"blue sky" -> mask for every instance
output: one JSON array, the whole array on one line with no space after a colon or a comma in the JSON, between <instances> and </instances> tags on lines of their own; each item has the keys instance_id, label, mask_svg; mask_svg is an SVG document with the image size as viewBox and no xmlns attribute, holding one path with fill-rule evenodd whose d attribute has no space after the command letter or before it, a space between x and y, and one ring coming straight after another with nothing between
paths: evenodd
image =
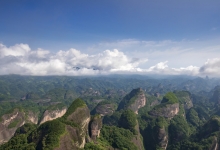
<instances>
[{"instance_id":1,"label":"blue sky","mask_svg":"<svg viewBox=\"0 0 220 150\"><path fill-rule=\"evenodd\" d=\"M141 0L137 1L131 0L113 0L109 1L99 0L92 1L80 0L55 0L51 1L47 0L0 0L0 42L2 45L1 51L2 55L1 61L3 61L3 52L5 61L5 56L17 56L19 55L5 52L11 50L15 53L22 49L22 43L28 45L28 53L37 51L39 48L53 54L47 56L48 59L55 56L61 50L67 52L72 48L78 50L80 53L90 55L104 55L107 49L113 52L115 49L124 54L131 64L133 60L140 60L130 68L137 69L147 69L150 73L150 68L162 63L162 69L168 65L177 69L193 66L199 68L204 66L206 62L213 60L218 61L220 54L219 44L220 38L220 0L186 0L182 1L170 0L163 1L159 0L150 1L146 0ZM80 63L80 66L88 69L92 67L101 68L107 72L110 71L102 68L100 65L94 64L89 67ZM176 60L169 55L175 54ZM6 71L0 74L14 73ZM174 71L170 67L168 73ZM16 47L16 44L18 49L14 48L13 50L9 47ZM109 68L124 71L119 68ZM27 74L33 74L29 72L27 70ZM25 63L34 63L29 61ZM19 65L17 63L11 65ZM217 69L220 68L217 64ZM200 58L195 59L196 56ZM160 71L153 73L160 73ZM74 55L73 57L79 57ZM211 74L210 72L205 74Z\"/></svg>"}]
</instances>

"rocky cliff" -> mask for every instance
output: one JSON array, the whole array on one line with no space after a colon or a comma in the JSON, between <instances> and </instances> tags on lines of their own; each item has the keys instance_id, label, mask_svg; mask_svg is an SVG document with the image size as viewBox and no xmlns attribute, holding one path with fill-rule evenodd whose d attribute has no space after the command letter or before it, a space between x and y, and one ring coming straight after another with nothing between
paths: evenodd
<instances>
[{"instance_id":1,"label":"rocky cliff","mask_svg":"<svg viewBox=\"0 0 220 150\"><path fill-rule=\"evenodd\" d=\"M88 131L90 119L90 112L88 108L84 102L80 99L78 99L74 101L68 109L66 113L62 118L64 121L66 125L65 126L66 133L60 138L60 144L58 148L56 148L56 150L60 150L67 149L65 150L72 149L78 149L83 148L86 142L86 138L88 137L89 133Z\"/></svg>"},{"instance_id":2,"label":"rocky cliff","mask_svg":"<svg viewBox=\"0 0 220 150\"><path fill-rule=\"evenodd\" d=\"M176 115L178 114L179 110L179 103L174 103L176 104L168 104L164 105L162 104L161 106L161 104L157 106L151 111L149 113L150 115L158 117L156 116L159 116L171 119L172 118Z\"/></svg>"},{"instance_id":3,"label":"rocky cliff","mask_svg":"<svg viewBox=\"0 0 220 150\"><path fill-rule=\"evenodd\" d=\"M187 91L175 91L174 93L178 99L181 104L183 105L185 110L187 110L193 107L193 105L191 97L191 93L190 93Z\"/></svg>"},{"instance_id":4,"label":"rocky cliff","mask_svg":"<svg viewBox=\"0 0 220 150\"><path fill-rule=\"evenodd\" d=\"M157 127L155 135L155 140L157 141L157 145L162 149L166 150L168 143L168 134L163 126L162 128Z\"/></svg>"},{"instance_id":5,"label":"rocky cliff","mask_svg":"<svg viewBox=\"0 0 220 150\"><path fill-rule=\"evenodd\" d=\"M138 113L139 108L144 107L146 104L146 98L144 92L141 88L137 88L137 89L132 90L129 94L125 96L119 105L118 110L123 109L128 109L126 108L133 110L137 115Z\"/></svg>"},{"instance_id":6,"label":"rocky cliff","mask_svg":"<svg viewBox=\"0 0 220 150\"><path fill-rule=\"evenodd\" d=\"M18 128L25 124L30 122L36 124L37 124L38 120L38 116L32 112L28 111L29 112L26 112L20 109L14 109L13 111L9 113L4 115L1 117L0 128L0 144L7 142L14 134L17 129Z\"/></svg>"},{"instance_id":7,"label":"rocky cliff","mask_svg":"<svg viewBox=\"0 0 220 150\"><path fill-rule=\"evenodd\" d=\"M91 120L89 126L90 136L93 141L96 141L97 137L101 136L100 135L100 131L102 127L102 119L100 115L95 115Z\"/></svg>"},{"instance_id":8,"label":"rocky cliff","mask_svg":"<svg viewBox=\"0 0 220 150\"><path fill-rule=\"evenodd\" d=\"M155 106L149 113L150 115L158 117L159 116L171 119L172 118L176 115L178 114L179 110L179 105L177 97L171 92L168 93L164 96L162 101L160 105Z\"/></svg>"},{"instance_id":9,"label":"rocky cliff","mask_svg":"<svg viewBox=\"0 0 220 150\"><path fill-rule=\"evenodd\" d=\"M39 124L41 124L47 121L53 120L57 118L61 117L66 113L67 109L65 106L64 108L53 110L47 110L45 111Z\"/></svg>"},{"instance_id":10,"label":"rocky cliff","mask_svg":"<svg viewBox=\"0 0 220 150\"><path fill-rule=\"evenodd\" d=\"M101 114L99 115L104 116L109 115L109 116L113 114L116 109L116 105L108 101L103 101L99 103L91 113L94 114Z\"/></svg>"}]
</instances>

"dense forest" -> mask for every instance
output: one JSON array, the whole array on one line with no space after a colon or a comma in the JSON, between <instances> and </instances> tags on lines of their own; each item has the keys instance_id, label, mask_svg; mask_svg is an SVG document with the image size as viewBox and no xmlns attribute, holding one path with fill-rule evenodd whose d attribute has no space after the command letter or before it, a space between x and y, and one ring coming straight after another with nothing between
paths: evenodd
<instances>
[{"instance_id":1,"label":"dense forest","mask_svg":"<svg viewBox=\"0 0 220 150\"><path fill-rule=\"evenodd\" d=\"M169 76L157 78L137 75L116 75L95 77L89 77L47 76L47 77L9 75L7 76L0 76L0 127L1 131L0 140L0 149L4 150L9 149L69 149L102 150L108 149L133 150L152 150L156 149L179 150L193 149L198 150L211 149L215 150L219 149L220 139L220 79L214 78L210 79L206 78L182 76Z\"/></svg>"}]
</instances>

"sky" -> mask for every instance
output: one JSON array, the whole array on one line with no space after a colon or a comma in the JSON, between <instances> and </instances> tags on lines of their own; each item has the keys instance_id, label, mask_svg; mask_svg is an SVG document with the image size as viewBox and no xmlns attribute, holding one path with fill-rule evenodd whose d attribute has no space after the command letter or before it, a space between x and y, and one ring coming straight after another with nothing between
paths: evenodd
<instances>
[{"instance_id":1,"label":"sky","mask_svg":"<svg viewBox=\"0 0 220 150\"><path fill-rule=\"evenodd\" d=\"M172 0L113 0L109 1L99 0L92 1L84 0L37 0L0 0L0 75L10 74L33 75L67 75L71 76L90 75L123 74L138 74L147 75L151 74L170 75L184 75L220 77L220 0L186 0L182 1Z\"/></svg>"}]
</instances>

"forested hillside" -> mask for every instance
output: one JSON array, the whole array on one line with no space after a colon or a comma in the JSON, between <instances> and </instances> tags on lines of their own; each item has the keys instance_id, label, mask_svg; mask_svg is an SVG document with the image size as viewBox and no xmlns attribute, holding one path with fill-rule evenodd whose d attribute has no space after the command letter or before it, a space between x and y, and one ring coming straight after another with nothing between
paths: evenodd
<instances>
[{"instance_id":1,"label":"forested hillside","mask_svg":"<svg viewBox=\"0 0 220 150\"><path fill-rule=\"evenodd\" d=\"M174 150L183 149L181 150L190 149L201 150L206 149L215 150L219 149L220 140L220 108L219 104L220 100L219 87L220 83L220 79L211 79L180 77L172 77L161 79L156 79L143 76L112 76L90 77L64 77L60 76L44 77L23 76L12 75L8 76L0 76L0 127L1 131L0 142L0 149L57 149L55 150L68 149L103 150L108 149L148 150L161 149Z\"/></svg>"}]
</instances>

